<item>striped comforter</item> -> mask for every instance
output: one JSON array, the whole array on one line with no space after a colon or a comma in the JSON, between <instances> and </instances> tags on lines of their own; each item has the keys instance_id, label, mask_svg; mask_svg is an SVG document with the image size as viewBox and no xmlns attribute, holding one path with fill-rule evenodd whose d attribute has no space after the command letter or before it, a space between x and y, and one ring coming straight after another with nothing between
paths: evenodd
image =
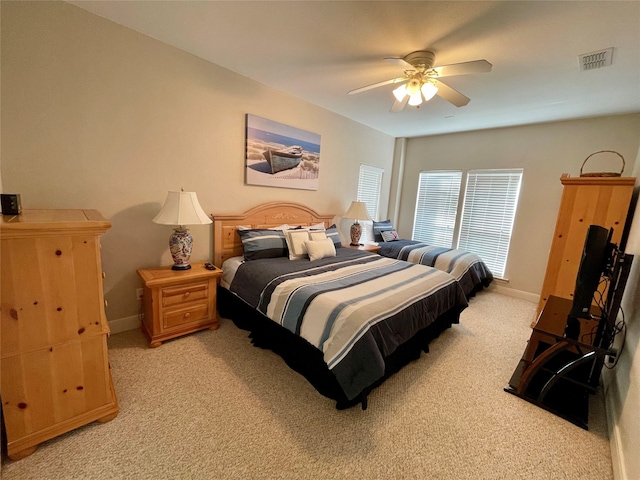
<instances>
[{"instance_id":1,"label":"striped comforter","mask_svg":"<svg viewBox=\"0 0 640 480\"><path fill-rule=\"evenodd\" d=\"M391 242L380 242L381 249L378 253L386 257L407 261L412 263L430 266L451 274L460 283L467 298L483 287L487 287L493 280L493 275L487 266L478 255L462 250L431 246L420 242L409 240L399 240Z\"/></svg>"},{"instance_id":2,"label":"striped comforter","mask_svg":"<svg viewBox=\"0 0 640 480\"><path fill-rule=\"evenodd\" d=\"M324 361L335 376L348 399L353 399L362 391L384 376L385 370L384 360L401 344L407 341L441 315L451 310L460 312L468 305L462 289L452 276L436 269L364 253L354 249L338 248L336 257L322 259L314 262L276 258L248 261L239 267L229 289L270 319L304 339L323 352Z\"/></svg>"}]
</instances>

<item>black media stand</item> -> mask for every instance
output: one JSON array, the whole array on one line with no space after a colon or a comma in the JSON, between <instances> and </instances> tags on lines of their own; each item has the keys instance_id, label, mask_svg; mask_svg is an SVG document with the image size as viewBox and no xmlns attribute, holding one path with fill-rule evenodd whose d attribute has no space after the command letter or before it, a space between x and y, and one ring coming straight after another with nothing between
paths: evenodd
<instances>
[{"instance_id":1,"label":"black media stand","mask_svg":"<svg viewBox=\"0 0 640 480\"><path fill-rule=\"evenodd\" d=\"M589 394L594 393L598 386L601 369L605 358L610 352L595 345L599 324L600 313L598 307L592 307L593 319L580 318L577 339L568 338L564 335L568 316L572 306L572 300L550 296L538 319L524 353L505 390L570 421L584 429L588 429L588 410Z\"/></svg>"}]
</instances>

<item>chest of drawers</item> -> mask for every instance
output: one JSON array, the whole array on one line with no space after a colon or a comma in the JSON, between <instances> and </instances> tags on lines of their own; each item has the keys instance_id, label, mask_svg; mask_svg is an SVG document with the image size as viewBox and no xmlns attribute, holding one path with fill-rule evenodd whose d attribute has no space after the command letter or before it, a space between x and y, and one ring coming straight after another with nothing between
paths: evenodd
<instances>
[{"instance_id":1,"label":"chest of drawers","mask_svg":"<svg viewBox=\"0 0 640 480\"><path fill-rule=\"evenodd\" d=\"M44 441L96 420L104 423L118 415L118 406L110 372L106 340L110 329L105 314L99 237L110 228L110 222L95 210L24 210L20 216L0 216L1 286L2 309L1 324L1 391L3 416L6 427L8 456L15 460L29 455Z\"/></svg>"}]
</instances>

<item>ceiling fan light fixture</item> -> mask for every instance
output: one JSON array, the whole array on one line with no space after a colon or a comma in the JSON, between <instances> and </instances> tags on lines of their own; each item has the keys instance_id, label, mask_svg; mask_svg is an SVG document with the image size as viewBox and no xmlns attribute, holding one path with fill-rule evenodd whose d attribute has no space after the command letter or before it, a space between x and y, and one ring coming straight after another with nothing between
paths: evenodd
<instances>
[{"instance_id":1,"label":"ceiling fan light fixture","mask_svg":"<svg viewBox=\"0 0 640 480\"><path fill-rule=\"evenodd\" d=\"M432 83L430 82L426 82L421 88L422 95L424 96L425 101L428 101L435 96L438 91L438 87Z\"/></svg>"},{"instance_id":2,"label":"ceiling fan light fixture","mask_svg":"<svg viewBox=\"0 0 640 480\"><path fill-rule=\"evenodd\" d=\"M393 90L393 94L399 103L400 102L401 102L408 93L407 92L406 86L407 85L403 84L397 88Z\"/></svg>"},{"instance_id":3,"label":"ceiling fan light fixture","mask_svg":"<svg viewBox=\"0 0 640 480\"><path fill-rule=\"evenodd\" d=\"M438 79L442 77L488 72L492 71L492 64L483 59L439 66L435 64L435 54L431 51L426 50L413 52L401 58L397 57L386 57L385 59L403 68L404 76L383 81L349 91L348 94L355 94L391 84L400 84L392 91L395 99L390 111L394 113L402 111L408 103L411 106L418 107L425 101L429 101L437 94L444 100L457 107L468 105L470 99Z\"/></svg>"},{"instance_id":4,"label":"ceiling fan light fixture","mask_svg":"<svg viewBox=\"0 0 640 480\"><path fill-rule=\"evenodd\" d=\"M419 89L416 94L412 94L409 99L408 104L412 106L418 106L422 104L422 95Z\"/></svg>"},{"instance_id":5,"label":"ceiling fan light fixture","mask_svg":"<svg viewBox=\"0 0 640 480\"><path fill-rule=\"evenodd\" d=\"M406 89L407 93L411 96L419 95L420 93L421 82L415 79L411 79L406 85Z\"/></svg>"}]
</instances>

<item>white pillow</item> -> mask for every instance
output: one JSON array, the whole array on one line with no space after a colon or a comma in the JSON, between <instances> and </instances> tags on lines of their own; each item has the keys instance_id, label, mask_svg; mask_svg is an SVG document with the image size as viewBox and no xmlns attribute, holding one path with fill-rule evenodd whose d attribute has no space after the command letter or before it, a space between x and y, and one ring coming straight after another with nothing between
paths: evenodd
<instances>
[{"instance_id":1,"label":"white pillow","mask_svg":"<svg viewBox=\"0 0 640 480\"><path fill-rule=\"evenodd\" d=\"M340 216L336 216L333 218L333 222L337 227L338 232L340 240L343 246L346 246L350 244L350 227L353 222L352 220L346 219Z\"/></svg>"},{"instance_id":2,"label":"white pillow","mask_svg":"<svg viewBox=\"0 0 640 480\"><path fill-rule=\"evenodd\" d=\"M290 229L306 229L321 230L325 229L325 224L323 223L316 223L318 224L310 225L302 225L294 226L288 225L289 230Z\"/></svg>"},{"instance_id":3,"label":"white pillow","mask_svg":"<svg viewBox=\"0 0 640 480\"><path fill-rule=\"evenodd\" d=\"M291 228L289 225L285 224L275 227L270 227L266 229L270 230L278 230L283 231ZM254 229L253 227L249 226L240 225L236 227L239 230L249 230Z\"/></svg>"},{"instance_id":4,"label":"white pillow","mask_svg":"<svg viewBox=\"0 0 640 480\"><path fill-rule=\"evenodd\" d=\"M326 231L322 230L323 231L310 231L309 234L310 240L314 241L317 240L322 240L328 238L326 234Z\"/></svg>"},{"instance_id":5,"label":"white pillow","mask_svg":"<svg viewBox=\"0 0 640 480\"><path fill-rule=\"evenodd\" d=\"M307 249L305 245L306 241L310 240L309 231L304 229L296 229L292 230L285 230L284 232L289 253L290 260L295 260L307 257Z\"/></svg>"},{"instance_id":6,"label":"white pillow","mask_svg":"<svg viewBox=\"0 0 640 480\"><path fill-rule=\"evenodd\" d=\"M318 260L323 258L332 257L336 257L336 251L334 243L330 238L326 238L322 240L307 240L305 243L306 250L307 250L310 261Z\"/></svg>"},{"instance_id":7,"label":"white pillow","mask_svg":"<svg viewBox=\"0 0 640 480\"><path fill-rule=\"evenodd\" d=\"M361 224L362 230L360 241L360 243L370 242L374 242L373 221L371 220L362 220L358 222Z\"/></svg>"},{"instance_id":8,"label":"white pillow","mask_svg":"<svg viewBox=\"0 0 640 480\"><path fill-rule=\"evenodd\" d=\"M267 229L272 230L278 230L283 231L287 230L291 228L288 224L284 224L274 227L270 227Z\"/></svg>"}]
</instances>

